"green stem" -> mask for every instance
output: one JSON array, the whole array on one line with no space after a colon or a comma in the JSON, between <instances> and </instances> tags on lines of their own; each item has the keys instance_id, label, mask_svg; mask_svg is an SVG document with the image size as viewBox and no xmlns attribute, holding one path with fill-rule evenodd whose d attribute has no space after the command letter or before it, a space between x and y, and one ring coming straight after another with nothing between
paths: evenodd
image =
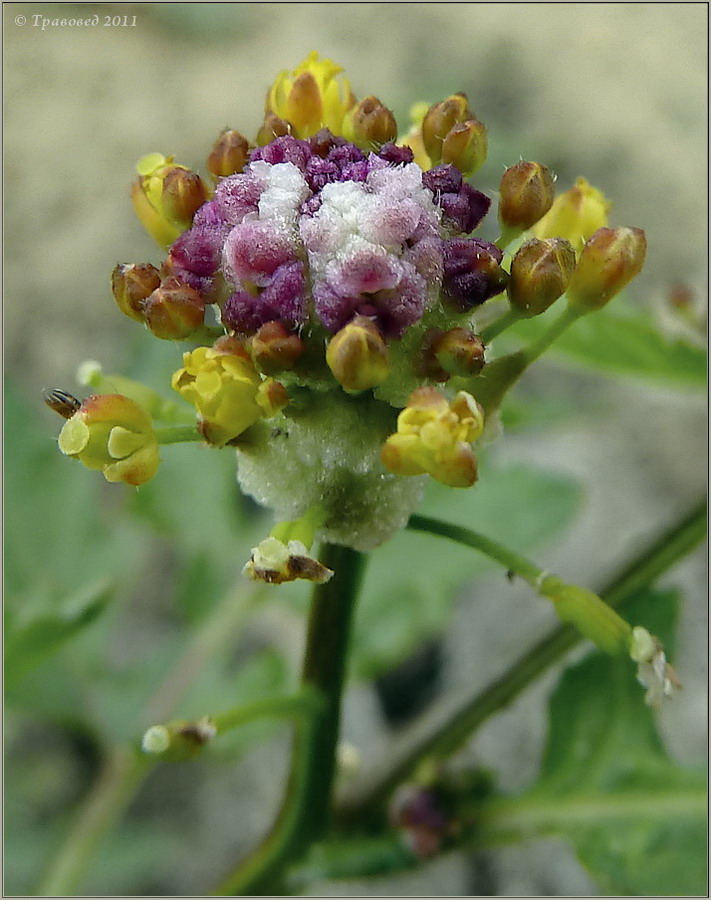
<instances>
[{"instance_id":1,"label":"green stem","mask_svg":"<svg viewBox=\"0 0 711 900\"><path fill-rule=\"evenodd\" d=\"M609 653L627 652L632 632L628 623L591 591L576 585L566 584L558 577L541 569L536 565L493 540L473 530L421 516L412 516L407 527L445 537L476 550L505 566L512 575L519 575L533 587L537 594L551 601L557 614L562 621L571 623L586 637L593 641L599 648Z\"/></svg>"},{"instance_id":2,"label":"green stem","mask_svg":"<svg viewBox=\"0 0 711 900\"><path fill-rule=\"evenodd\" d=\"M141 756L133 747L115 747L108 755L96 780L84 802L73 827L38 887L36 896L71 896L89 861L98 848L105 834L117 821L134 795L136 789L151 767L153 761Z\"/></svg>"},{"instance_id":3,"label":"green stem","mask_svg":"<svg viewBox=\"0 0 711 900\"><path fill-rule=\"evenodd\" d=\"M514 700L525 688L583 639L577 630L568 624L555 629L526 653L503 675L474 697L450 703L445 711L434 710L431 715L416 723L400 737L384 765L370 776L367 782L351 786L339 805L340 818L347 823L378 812L393 788L407 777L426 756L443 757L453 752L489 718ZM702 541L706 532L706 506L704 501L636 556L599 595L612 608L623 609L636 592L652 583Z\"/></svg>"},{"instance_id":4,"label":"green stem","mask_svg":"<svg viewBox=\"0 0 711 900\"><path fill-rule=\"evenodd\" d=\"M289 696L280 696L254 701L210 717L216 728L218 735L243 725L256 719L271 717L281 717L299 720L314 714L320 707L320 696L311 690L305 690L298 694Z\"/></svg>"},{"instance_id":5,"label":"green stem","mask_svg":"<svg viewBox=\"0 0 711 900\"><path fill-rule=\"evenodd\" d=\"M278 893L285 868L301 857L314 842L322 837L327 827L335 768L335 754L339 728L341 703L351 622L366 560L365 556L349 548L326 544L320 560L336 573L328 583L314 586L302 678L303 688L312 690L323 701L319 709L298 727L292 755L292 766L287 793L276 823L262 844L224 878L215 890L218 895L258 895Z\"/></svg>"},{"instance_id":6,"label":"green stem","mask_svg":"<svg viewBox=\"0 0 711 900\"><path fill-rule=\"evenodd\" d=\"M481 403L487 416L498 409L505 395L521 377L524 371L544 353L561 334L580 318L581 312L568 306L541 336L526 348L499 358L487 364L480 375L466 380L465 388Z\"/></svg>"},{"instance_id":7,"label":"green stem","mask_svg":"<svg viewBox=\"0 0 711 900\"><path fill-rule=\"evenodd\" d=\"M494 322L480 331L480 336L483 342L488 345L491 341L505 330L515 324L520 320L521 316L516 310L510 308Z\"/></svg>"},{"instance_id":8,"label":"green stem","mask_svg":"<svg viewBox=\"0 0 711 900\"><path fill-rule=\"evenodd\" d=\"M195 425L177 425L157 429L156 432L158 443L162 445L184 442L202 442L203 438Z\"/></svg>"},{"instance_id":9,"label":"green stem","mask_svg":"<svg viewBox=\"0 0 711 900\"><path fill-rule=\"evenodd\" d=\"M539 581L544 573L538 566L495 541L479 533L464 527L419 515L412 515L406 527L412 530L423 531L443 537L477 550L503 566L509 571L521 577L534 587L538 586Z\"/></svg>"}]
</instances>

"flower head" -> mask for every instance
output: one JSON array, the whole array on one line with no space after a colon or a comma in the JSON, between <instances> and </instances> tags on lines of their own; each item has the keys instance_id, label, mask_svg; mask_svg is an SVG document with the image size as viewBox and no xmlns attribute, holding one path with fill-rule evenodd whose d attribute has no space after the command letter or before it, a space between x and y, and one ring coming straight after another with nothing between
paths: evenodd
<instances>
[{"instance_id":1,"label":"flower head","mask_svg":"<svg viewBox=\"0 0 711 900\"><path fill-rule=\"evenodd\" d=\"M300 138L309 137L325 127L330 129L334 134L340 134L344 115L355 102L346 77L339 77L344 69L329 59L320 59L317 52L313 51L292 71L284 70L277 77L268 92L265 111L286 121L291 125L291 133Z\"/></svg>"},{"instance_id":2,"label":"flower head","mask_svg":"<svg viewBox=\"0 0 711 900\"><path fill-rule=\"evenodd\" d=\"M467 392L460 391L451 403L435 388L422 388L413 392L406 407L398 416L397 433L387 438L380 457L386 467L397 474L409 476L427 473L442 483L457 487L468 487L477 479L477 464L471 445L483 432L483 414L478 404Z\"/></svg>"},{"instance_id":3,"label":"flower head","mask_svg":"<svg viewBox=\"0 0 711 900\"><path fill-rule=\"evenodd\" d=\"M244 346L237 339L226 338L219 341L212 347L199 347L183 356L184 366L173 374L172 385L181 395L195 406L200 416L200 427L204 437L209 443L220 446L237 437L262 417L273 415L286 401L285 393L273 379L262 380Z\"/></svg>"},{"instance_id":4,"label":"flower head","mask_svg":"<svg viewBox=\"0 0 711 900\"><path fill-rule=\"evenodd\" d=\"M140 485L152 478L159 465L159 446L151 418L143 408L127 397L117 394L92 395L82 402L78 411L67 420L60 433L58 440L59 448L64 454L80 460L88 468L102 471L107 481Z\"/></svg>"}]
</instances>

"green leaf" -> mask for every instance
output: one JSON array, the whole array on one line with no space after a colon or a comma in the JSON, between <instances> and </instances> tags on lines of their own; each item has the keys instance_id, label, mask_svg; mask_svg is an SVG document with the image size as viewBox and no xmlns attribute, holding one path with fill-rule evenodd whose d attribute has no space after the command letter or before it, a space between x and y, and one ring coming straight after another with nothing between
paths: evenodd
<instances>
[{"instance_id":1,"label":"green leaf","mask_svg":"<svg viewBox=\"0 0 711 900\"><path fill-rule=\"evenodd\" d=\"M540 780L526 795L504 804L507 810L499 824L524 834L561 834L571 841L580 860L606 893L625 895L662 895L675 896L704 893L706 881L706 789L704 771L681 767L666 755L656 729L654 714L644 703L644 690L636 683L632 661L595 652L565 672L550 702L549 734ZM667 641L678 601L674 592L640 592L633 607L626 610L627 618L635 624L641 624Z\"/></svg>"},{"instance_id":2,"label":"green leaf","mask_svg":"<svg viewBox=\"0 0 711 900\"><path fill-rule=\"evenodd\" d=\"M485 557L447 541L426 534L404 531L371 553L357 614L352 652L354 670L360 677L372 677L394 665L424 639L444 626L456 589L469 579L494 565ZM522 553L552 538L569 522L578 505L579 493L575 483L565 478L520 466L497 469L482 465L479 482L471 490L452 489L430 482L420 512L476 529Z\"/></svg>"},{"instance_id":3,"label":"green leaf","mask_svg":"<svg viewBox=\"0 0 711 900\"><path fill-rule=\"evenodd\" d=\"M642 313L628 305L619 308L619 304L581 318L553 344L550 352L564 355L569 361L613 374L620 374L660 382L672 387L692 387L705 388L707 381L707 355L705 351L681 340L670 340L656 328L650 315ZM542 316L521 322L506 332L506 344L511 334L531 341L547 330L551 316ZM499 340L504 345L503 335Z\"/></svg>"},{"instance_id":4,"label":"green leaf","mask_svg":"<svg viewBox=\"0 0 711 900\"><path fill-rule=\"evenodd\" d=\"M34 619L25 625L11 630L5 644L5 670L6 684L9 690L22 678L95 621L105 609L112 595L112 585L107 582L96 584L84 597L76 606L75 612L65 615L48 614Z\"/></svg>"}]
</instances>

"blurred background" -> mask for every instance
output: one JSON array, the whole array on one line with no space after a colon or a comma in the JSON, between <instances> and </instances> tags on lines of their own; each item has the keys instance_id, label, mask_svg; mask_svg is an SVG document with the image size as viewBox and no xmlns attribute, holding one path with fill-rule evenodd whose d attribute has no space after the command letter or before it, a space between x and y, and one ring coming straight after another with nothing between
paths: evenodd
<instances>
[{"instance_id":1,"label":"blurred background","mask_svg":"<svg viewBox=\"0 0 711 900\"><path fill-rule=\"evenodd\" d=\"M9 490L7 528L24 534L11 586L18 598L38 596L27 573L50 554L68 586L82 587L81 566L103 573L100 547L92 561L79 537L66 554L47 546L69 517L84 517L87 503L102 503L97 539L119 545L142 578L123 588L124 618L103 636L121 671L152 653L151 640L182 633L168 575L179 564L180 540L170 529L180 506L125 502L61 460L53 444L59 421L41 404L40 390L48 386L77 391L75 369L86 358L98 359L106 370L167 380L180 358L180 347L155 345L115 310L108 279L117 262L160 262L161 256L134 217L128 191L138 157L157 150L201 171L213 141L225 126L252 136L261 122L265 91L278 70L295 66L312 48L342 64L358 97L373 93L394 111L404 131L410 104L463 90L489 131L489 158L473 182L491 196L505 167L523 158L542 161L557 173L560 191L582 174L614 201L611 223L639 226L648 234L648 263L630 290L630 303L660 312L677 284L703 305L707 279L707 7L692 3L578 4L301 4L50 4L4 3L5 294L6 468ZM548 568L581 583L599 586L629 552L701 497L706 485L706 408L703 393L567 370L544 361L519 396L522 409L546 396L550 421L510 433L491 450L497 466L534 465L576 481L583 498L576 526L537 556ZM247 753L239 771L205 762L156 774L133 813L134 837L122 832L87 882L88 893L197 894L234 853L234 841L248 843L270 819L279 790L267 773L283 769L284 739L276 738L259 754ZM9 846L6 891L30 892L97 763L91 736L67 726L66 699L48 699L42 712L30 690L6 732ZM520 589L486 576L473 593L461 590L448 623L413 658L434 696L487 680L551 625L550 612ZM595 895L596 889L563 843L548 841L477 857L453 854L405 878L323 887L323 894ZM705 557L697 553L669 578L687 589L678 646L685 691L661 718L672 752L685 763L702 759L706 743ZM496 761L502 785L514 791L533 778L544 734L548 677L479 734L468 751L472 759ZM388 685L357 682L347 697L344 733L369 763L385 751L391 734L412 711L388 707ZM252 643L276 641L298 659L301 620L288 608L262 610ZM32 18L87 18L126 17L136 26L40 27ZM206 491L215 503L234 492L230 461L212 457L207 468L222 485ZM192 855L189 873L172 871L171 852ZM221 559L230 558L230 521L217 517L228 533L220 538ZM57 592L45 578L40 608L50 608ZM189 496L193 471L184 454L181 473ZM239 549L229 571L237 572L244 553ZM244 504L241 522L256 514ZM205 538L196 524L193 544ZM577 413L563 422L559 410Z\"/></svg>"}]
</instances>

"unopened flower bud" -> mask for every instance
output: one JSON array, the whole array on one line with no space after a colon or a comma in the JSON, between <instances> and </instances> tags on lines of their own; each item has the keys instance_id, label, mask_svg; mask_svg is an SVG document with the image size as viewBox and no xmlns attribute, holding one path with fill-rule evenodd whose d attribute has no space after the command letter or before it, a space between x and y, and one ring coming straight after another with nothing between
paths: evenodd
<instances>
[{"instance_id":1,"label":"unopened flower bud","mask_svg":"<svg viewBox=\"0 0 711 900\"><path fill-rule=\"evenodd\" d=\"M572 188L555 198L550 210L533 227L534 235L538 238L562 237L570 241L578 254L586 240L597 230L608 224L608 213L611 205L602 192L591 185L585 178L579 177Z\"/></svg>"},{"instance_id":2,"label":"unopened flower bud","mask_svg":"<svg viewBox=\"0 0 711 900\"><path fill-rule=\"evenodd\" d=\"M480 337L468 329L457 327L445 332L433 342L432 350L437 361L442 370L449 375L468 376L477 375L483 368L485 362L484 355L484 344Z\"/></svg>"},{"instance_id":3,"label":"unopened flower bud","mask_svg":"<svg viewBox=\"0 0 711 900\"><path fill-rule=\"evenodd\" d=\"M292 370L305 351L305 343L299 336L289 331L283 323L278 321L273 321L261 326L253 337L251 345L252 356L257 367L265 374L274 374L281 371Z\"/></svg>"},{"instance_id":4,"label":"unopened flower bud","mask_svg":"<svg viewBox=\"0 0 711 900\"><path fill-rule=\"evenodd\" d=\"M452 164L461 172L466 175L471 175L481 167L486 160L488 149L487 129L481 122L473 118L464 122L454 125L443 140L441 150L441 160L443 164Z\"/></svg>"},{"instance_id":5,"label":"unopened flower bud","mask_svg":"<svg viewBox=\"0 0 711 900\"><path fill-rule=\"evenodd\" d=\"M176 278L167 278L144 302L144 316L147 326L156 337L168 340L184 340L203 324L205 312L205 302L199 293Z\"/></svg>"},{"instance_id":6,"label":"unopened flower bud","mask_svg":"<svg viewBox=\"0 0 711 900\"><path fill-rule=\"evenodd\" d=\"M145 322L144 309L144 301L160 284L160 273L153 265L146 263L142 264L117 265L112 274L112 292L118 306L124 314L137 321Z\"/></svg>"},{"instance_id":7,"label":"unopened flower bud","mask_svg":"<svg viewBox=\"0 0 711 900\"><path fill-rule=\"evenodd\" d=\"M460 312L464 312L483 303L504 290L509 276L501 266L503 252L493 244L476 238L455 238L445 242L443 247L444 255L443 295L451 307Z\"/></svg>"},{"instance_id":8,"label":"unopened flower bud","mask_svg":"<svg viewBox=\"0 0 711 900\"><path fill-rule=\"evenodd\" d=\"M398 789L389 803L388 816L392 826L403 831L410 849L415 856L421 859L426 859L436 855L459 830L459 823L453 813L451 801L440 791L435 788L413 783L404 783Z\"/></svg>"},{"instance_id":9,"label":"unopened flower bud","mask_svg":"<svg viewBox=\"0 0 711 900\"><path fill-rule=\"evenodd\" d=\"M377 327L367 316L357 316L336 334L329 343L326 354L326 361L336 380L348 391L359 392L379 385L387 378L389 371L389 351Z\"/></svg>"},{"instance_id":10,"label":"unopened flower bud","mask_svg":"<svg viewBox=\"0 0 711 900\"><path fill-rule=\"evenodd\" d=\"M264 121L257 132L256 142L260 146L265 146L280 137L292 134L292 127L290 123L271 112L266 112Z\"/></svg>"},{"instance_id":11,"label":"unopened flower bud","mask_svg":"<svg viewBox=\"0 0 711 900\"><path fill-rule=\"evenodd\" d=\"M131 195L135 211L139 219L151 236L162 246L166 248L190 227L194 213L205 202L206 194L204 185L197 175L186 168L173 163L173 157L166 157L158 153L151 153L140 159L136 167L139 177L132 187Z\"/></svg>"},{"instance_id":12,"label":"unopened flower bud","mask_svg":"<svg viewBox=\"0 0 711 900\"><path fill-rule=\"evenodd\" d=\"M507 289L511 306L524 317L532 317L543 313L565 292L575 269L576 261L575 251L570 243L563 239L552 239L544 240L532 239L521 246L513 259Z\"/></svg>"},{"instance_id":13,"label":"unopened flower bud","mask_svg":"<svg viewBox=\"0 0 711 900\"><path fill-rule=\"evenodd\" d=\"M163 181L162 200L164 211L168 218L188 228L196 212L207 201L207 193L205 185L199 175L191 170L178 166L173 166L166 174Z\"/></svg>"},{"instance_id":14,"label":"unopened flower bud","mask_svg":"<svg viewBox=\"0 0 711 900\"><path fill-rule=\"evenodd\" d=\"M327 127L335 134L340 134L344 114L355 102L348 81L340 75L342 68L329 59L320 59L314 50L292 72L284 71L278 75L267 95L266 110L285 120L292 125L294 137L305 138L316 133L323 127Z\"/></svg>"},{"instance_id":15,"label":"unopened flower bud","mask_svg":"<svg viewBox=\"0 0 711 900\"><path fill-rule=\"evenodd\" d=\"M644 262L646 250L646 236L641 229L629 227L602 228L595 232L583 248L577 267L570 281L567 291L570 305L586 312L602 308L640 272Z\"/></svg>"},{"instance_id":16,"label":"unopened flower bud","mask_svg":"<svg viewBox=\"0 0 711 900\"><path fill-rule=\"evenodd\" d=\"M466 95L462 93L457 93L430 107L427 111L422 122L422 137L425 150L434 166L442 162L442 143L455 125L473 119Z\"/></svg>"},{"instance_id":17,"label":"unopened flower bud","mask_svg":"<svg viewBox=\"0 0 711 900\"><path fill-rule=\"evenodd\" d=\"M249 160L249 144L246 138L238 131L227 129L222 132L212 148L207 160L207 169L214 177L226 177L233 174L241 173Z\"/></svg>"},{"instance_id":18,"label":"unopened flower bud","mask_svg":"<svg viewBox=\"0 0 711 900\"><path fill-rule=\"evenodd\" d=\"M184 761L192 758L217 735L217 729L213 720L205 716L195 721L187 721L179 720L151 726L144 734L141 743L141 749L148 754L161 757L163 761L177 762Z\"/></svg>"},{"instance_id":19,"label":"unopened flower bud","mask_svg":"<svg viewBox=\"0 0 711 900\"><path fill-rule=\"evenodd\" d=\"M397 127L395 119L391 111L386 107L374 96L369 96L360 101L345 114L343 122L343 137L360 147L367 150L384 144L395 139L397 135Z\"/></svg>"},{"instance_id":20,"label":"unopened flower bud","mask_svg":"<svg viewBox=\"0 0 711 900\"><path fill-rule=\"evenodd\" d=\"M553 175L547 167L539 163L523 161L506 169L502 177L499 190L500 196L498 215L501 226L511 230L523 231L531 227L549 211L555 198L555 185Z\"/></svg>"}]
</instances>

